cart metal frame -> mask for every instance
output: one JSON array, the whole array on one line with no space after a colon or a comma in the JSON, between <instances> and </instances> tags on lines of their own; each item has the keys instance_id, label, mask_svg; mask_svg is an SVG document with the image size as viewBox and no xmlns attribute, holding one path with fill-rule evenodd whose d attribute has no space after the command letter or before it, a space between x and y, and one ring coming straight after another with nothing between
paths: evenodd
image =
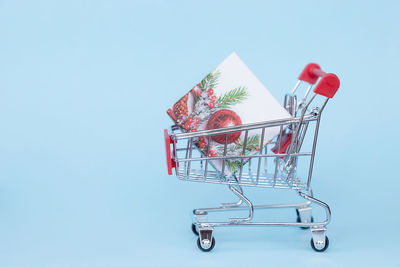
<instances>
[{"instance_id":1,"label":"cart metal frame","mask_svg":"<svg viewBox=\"0 0 400 267\"><path fill-rule=\"evenodd\" d=\"M293 118L242 125L225 128L192 132L180 132L180 128L176 125L171 126L171 134L164 129L168 172L172 176L172 169L175 168L175 174L180 180L222 184L226 184L231 191L240 199L236 203L223 203L218 207L193 209L193 215L194 221L192 225L193 232L198 235L197 245L203 251L211 251L216 243L213 234L215 227L234 226L291 226L311 229L311 247L318 252L325 251L330 243L326 233L326 227L331 219L331 211L329 205L314 197L311 188L312 175L320 122L322 113L329 99L334 96L341 83L335 74L323 72L317 64L311 63L305 67L292 91L285 96L284 106ZM243 186L292 189L296 191L305 201L300 203L265 205L254 205L243 193ZM261 139L259 153L255 155L246 155L226 156L228 133L239 132L244 133L244 153L246 146L248 133L252 130L261 130ZM272 208L295 208L297 213L297 222L276 222L254 221L254 210L268 209ZM226 135L223 156L213 157L207 157L200 152L196 158L196 141L200 137L207 138L209 144L212 135ZM208 221L208 213L213 212L235 211L237 210L248 210L248 216L241 218L230 218L225 221ZM236 159L241 159L240 170L232 177L227 178L225 171L225 160ZM309 158L308 174L305 180L297 175L298 162L300 158ZM279 127L279 135L268 144L263 144L265 130L271 127ZM313 221L311 203L321 207L325 210L325 220L316 222ZM303 151L302 146L308 130L313 123L314 128L311 150ZM303 97L298 102L296 92L302 82L307 83L307 88ZM211 166L213 160L223 160L222 171L216 171ZM321 105L310 108L311 104L318 95L325 97ZM290 143L287 147L282 147L282 140L289 132L291 134ZM311 90L318 80L312 95L308 98ZM271 159L273 168L269 168L268 162L271 166Z\"/></svg>"}]
</instances>

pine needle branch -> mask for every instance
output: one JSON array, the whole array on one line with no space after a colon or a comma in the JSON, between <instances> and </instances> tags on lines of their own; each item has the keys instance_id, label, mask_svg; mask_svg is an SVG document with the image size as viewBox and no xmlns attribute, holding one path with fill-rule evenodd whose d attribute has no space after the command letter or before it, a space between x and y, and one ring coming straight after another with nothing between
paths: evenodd
<instances>
[{"instance_id":1,"label":"pine needle branch","mask_svg":"<svg viewBox=\"0 0 400 267\"><path fill-rule=\"evenodd\" d=\"M246 92L247 87L239 87L232 90L217 98L217 101L216 106L219 108L228 108L233 105L241 102L247 99L248 95L247 90Z\"/></svg>"},{"instance_id":2,"label":"pine needle branch","mask_svg":"<svg viewBox=\"0 0 400 267\"><path fill-rule=\"evenodd\" d=\"M235 173L239 168L240 170L241 162L242 161L236 160L226 160L226 163L229 170L233 173Z\"/></svg>"},{"instance_id":3,"label":"pine needle branch","mask_svg":"<svg viewBox=\"0 0 400 267\"><path fill-rule=\"evenodd\" d=\"M221 74L218 70L217 72L213 73L210 78L209 82L209 86L210 88L214 88L218 85L218 81Z\"/></svg>"},{"instance_id":4,"label":"pine needle branch","mask_svg":"<svg viewBox=\"0 0 400 267\"><path fill-rule=\"evenodd\" d=\"M256 150L259 148L260 142L260 136L261 135L257 134L256 135L248 137L246 144L246 149L245 153ZM241 139L240 141L236 143L236 145L234 149L235 151L239 150L243 150L244 144L244 143Z\"/></svg>"},{"instance_id":5,"label":"pine needle branch","mask_svg":"<svg viewBox=\"0 0 400 267\"><path fill-rule=\"evenodd\" d=\"M218 81L220 76L220 72L218 71L214 73L210 72L200 83L200 89L203 90L203 91L208 89L209 88L214 88L218 85Z\"/></svg>"}]
</instances>

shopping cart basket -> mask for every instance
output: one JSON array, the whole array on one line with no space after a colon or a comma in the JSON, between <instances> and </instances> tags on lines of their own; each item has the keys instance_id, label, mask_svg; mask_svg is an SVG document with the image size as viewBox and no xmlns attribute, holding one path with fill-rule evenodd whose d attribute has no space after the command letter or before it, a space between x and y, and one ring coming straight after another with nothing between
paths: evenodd
<instances>
[{"instance_id":1,"label":"shopping cart basket","mask_svg":"<svg viewBox=\"0 0 400 267\"><path fill-rule=\"evenodd\" d=\"M329 245L329 241L326 235L326 225L330 222L331 212L328 205L314 197L311 188L311 181L316 147L321 115L329 99L334 96L339 87L340 82L336 75L331 73L325 73L317 64L311 63L305 67L292 91L285 96L284 106L292 116L291 118L195 132L180 132L178 125L172 125L170 134L165 128L164 133L165 139L168 174L172 175L173 168L177 177L182 180L221 184L226 184L229 188L240 200L235 203L224 203L214 208L198 208L193 210L194 218L192 225L192 231L198 236L197 245L203 251L211 251L216 243L213 233L215 227L230 226L292 226L304 228L310 228L312 236L311 241L312 248L319 252L325 251ZM244 195L242 186L250 186L268 188L283 188L296 190L299 195L306 200L301 203L265 205L255 205ZM257 154L248 155L244 153L235 156L227 155L227 137L229 133L240 132L244 135L244 152L246 145L248 133L253 130L261 131L260 148ZM297 213L297 222L262 222L253 220L255 210L270 208L295 208ZM199 138L206 138L210 144L210 138L215 135L226 135L226 140L223 156L212 157L206 156L197 149L196 143ZM231 210L248 210L248 216L243 218L231 218L224 221L212 222L208 220L208 212L230 211ZM225 161L239 158L241 162L240 168L230 179L224 172ZM317 222L313 220L311 203L317 205L325 210L326 217L324 221ZM263 144L265 130L272 127L280 127L279 135L267 144ZM213 160L223 160L222 171L218 171L211 167ZM306 85L305 93L302 98L298 99L296 92L302 83ZM320 105L311 107L311 103L319 98ZM312 87L316 84L312 93L309 97ZM305 169L301 176L301 168Z\"/></svg>"}]
</instances>

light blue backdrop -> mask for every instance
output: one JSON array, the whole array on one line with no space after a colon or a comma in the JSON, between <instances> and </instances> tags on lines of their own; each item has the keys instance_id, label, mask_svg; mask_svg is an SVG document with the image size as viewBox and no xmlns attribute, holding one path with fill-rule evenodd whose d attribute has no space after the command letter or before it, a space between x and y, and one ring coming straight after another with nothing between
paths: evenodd
<instances>
[{"instance_id":1,"label":"light blue backdrop","mask_svg":"<svg viewBox=\"0 0 400 267\"><path fill-rule=\"evenodd\" d=\"M0 0L0 266L313 266L317 264L325 266L399 266L399 217L398 130L400 49L399 20L400 5L398 1L63 1L10 1ZM184 182L166 174L162 130L171 123L164 111L232 51L236 51L279 100L291 88L304 64L317 61L325 70L339 74L342 85L334 100L327 107L322 122L314 178L314 193L332 206L333 220L328 229L331 245L325 254L314 253L309 246L310 232L288 228L216 229L217 244L212 253L200 253L190 230L190 211L196 207L209 206L234 199L224 186ZM255 201L277 202L290 198L292 192L259 189L250 192ZM295 219L294 211L281 214L275 212L267 213L267 219Z\"/></svg>"}]
</instances>

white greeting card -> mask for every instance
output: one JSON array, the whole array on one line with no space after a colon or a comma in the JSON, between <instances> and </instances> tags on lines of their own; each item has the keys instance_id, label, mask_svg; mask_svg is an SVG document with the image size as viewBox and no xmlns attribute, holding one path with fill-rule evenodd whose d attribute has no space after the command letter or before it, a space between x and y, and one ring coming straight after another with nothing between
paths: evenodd
<instances>
[{"instance_id":1,"label":"white greeting card","mask_svg":"<svg viewBox=\"0 0 400 267\"><path fill-rule=\"evenodd\" d=\"M246 124L281 119L290 118L290 114L286 111L244 63L236 53L231 53L220 65L193 88L167 111L170 116L183 131L197 131L209 129L214 129ZM208 157L223 156L226 135L216 135L211 138L210 145L208 139L201 137L195 141L196 146ZM245 132L229 133L226 155L231 156L241 155L243 151ZM253 130L248 132L245 154L250 156L260 150L261 140L261 130ZM224 176L228 177L237 172L241 164L241 159L225 160ZM264 146L279 134L279 126L265 129L263 145ZM212 165L220 172L222 171L222 160L211 160Z\"/></svg>"}]
</instances>

